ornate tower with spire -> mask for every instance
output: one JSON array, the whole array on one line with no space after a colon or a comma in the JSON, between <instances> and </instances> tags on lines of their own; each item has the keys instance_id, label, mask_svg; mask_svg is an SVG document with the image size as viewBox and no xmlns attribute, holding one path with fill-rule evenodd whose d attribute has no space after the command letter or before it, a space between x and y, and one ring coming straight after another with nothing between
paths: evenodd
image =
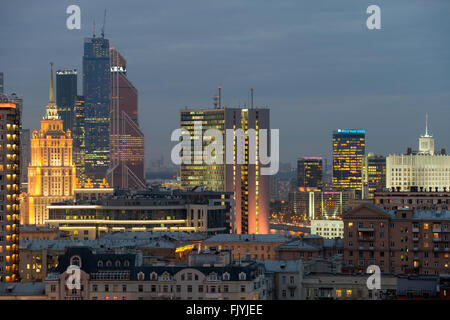
<instances>
[{"instance_id":1,"label":"ornate tower with spire","mask_svg":"<svg viewBox=\"0 0 450 320\"><path fill-rule=\"evenodd\" d=\"M66 200L73 199L73 194L76 183L76 170L72 158L72 138L70 129L64 131L63 124L63 120L59 117L55 100L53 77L53 64L50 62L50 75L49 100L44 117L41 121L41 129L33 131L31 139L31 162L28 168L28 194L24 206L29 208L22 217L22 224L44 224L46 219L48 219L48 211L46 207L49 203L60 202Z\"/></svg>"},{"instance_id":2,"label":"ornate tower with spire","mask_svg":"<svg viewBox=\"0 0 450 320\"><path fill-rule=\"evenodd\" d=\"M428 114L426 114L426 118L425 135L421 135L419 139L419 149L418 153L421 154L434 155L434 139L433 135L430 135L428 131Z\"/></svg>"}]
</instances>

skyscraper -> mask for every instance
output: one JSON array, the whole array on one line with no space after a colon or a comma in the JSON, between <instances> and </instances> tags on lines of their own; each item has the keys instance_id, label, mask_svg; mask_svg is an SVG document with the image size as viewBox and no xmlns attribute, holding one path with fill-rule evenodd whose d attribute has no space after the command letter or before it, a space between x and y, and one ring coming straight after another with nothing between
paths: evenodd
<instances>
[{"instance_id":1,"label":"skyscraper","mask_svg":"<svg viewBox=\"0 0 450 320\"><path fill-rule=\"evenodd\" d=\"M366 198L372 199L375 192L382 192L386 187L386 159L384 156L378 155L377 156L370 152L368 155L364 157L363 166L363 181L367 188L368 194L363 196Z\"/></svg>"},{"instance_id":2,"label":"skyscraper","mask_svg":"<svg viewBox=\"0 0 450 320\"><path fill-rule=\"evenodd\" d=\"M21 162L20 151L20 143L21 121L22 105L15 102L17 97L8 97L4 95L0 95L0 136L5 138L0 143L1 148L0 167L2 173L0 181L0 209L0 282L14 282L19 281L19 235L20 213L20 166Z\"/></svg>"},{"instance_id":3,"label":"skyscraper","mask_svg":"<svg viewBox=\"0 0 450 320\"><path fill-rule=\"evenodd\" d=\"M128 79L126 61L120 53L114 48L110 48L111 66L111 112L110 135L110 166L107 176L107 181L111 187L130 188L141 188L145 187L144 165L144 135L139 127L138 120L138 91Z\"/></svg>"},{"instance_id":4,"label":"skyscraper","mask_svg":"<svg viewBox=\"0 0 450 320\"><path fill-rule=\"evenodd\" d=\"M76 69L61 69L56 72L56 103L58 110L59 115L63 121L63 126L65 130L70 129L73 133L73 127L74 111L75 103L77 95L77 73Z\"/></svg>"},{"instance_id":5,"label":"skyscraper","mask_svg":"<svg viewBox=\"0 0 450 320\"><path fill-rule=\"evenodd\" d=\"M85 135L86 157L85 159L86 177L91 179L93 183L101 183L106 178L106 174L110 164L110 107L111 79L109 47L109 41L103 37L97 39L95 35L91 38L85 38L84 43L83 68L83 93L85 100Z\"/></svg>"},{"instance_id":6,"label":"skyscraper","mask_svg":"<svg viewBox=\"0 0 450 320\"><path fill-rule=\"evenodd\" d=\"M346 130L340 129L333 132L333 166L332 183L333 187L339 190L354 189L361 193L362 187L362 161L365 154L365 130Z\"/></svg>"},{"instance_id":7,"label":"skyscraper","mask_svg":"<svg viewBox=\"0 0 450 320\"><path fill-rule=\"evenodd\" d=\"M321 189L323 186L323 166L321 157L303 157L297 161L298 186L299 187L317 188Z\"/></svg>"},{"instance_id":8,"label":"skyscraper","mask_svg":"<svg viewBox=\"0 0 450 320\"><path fill-rule=\"evenodd\" d=\"M32 153L30 166L28 168L28 195L24 201L26 202L24 207L28 207L28 216L23 217L22 224L43 224L48 217L48 210L46 207L51 203L73 199L73 195L76 179L76 170L72 160L72 138L70 130L64 131L63 125L63 121L58 114L54 95L52 63L51 65L50 78L49 101L47 106L45 115L41 121L41 129L32 131L31 146Z\"/></svg>"},{"instance_id":9,"label":"skyscraper","mask_svg":"<svg viewBox=\"0 0 450 320\"><path fill-rule=\"evenodd\" d=\"M225 155L227 147L226 139L224 137L224 150L222 164L195 163L199 155L191 152L191 164L180 164L181 183L184 188L192 188L196 186L201 186L216 191L228 191L234 193L235 207L235 216L234 227L236 233L243 233L264 234L269 232L269 176L260 174L262 166L258 158L254 165L249 162L251 142L248 135L250 129L255 129L256 150L259 150L259 129L269 129L269 109L257 108L253 109L223 108L219 106L219 108L209 109L181 110L181 127L189 132L192 138L191 142L193 151L195 141L200 138L194 127L196 122L201 122L202 126L201 134L203 137L201 144L202 153L211 142L212 136L203 136L207 129L218 129L224 136L227 129L231 129L234 133L233 154L233 163L226 163ZM244 163L239 164L237 160L238 145L237 132L240 128L246 137L243 146Z\"/></svg>"},{"instance_id":10,"label":"skyscraper","mask_svg":"<svg viewBox=\"0 0 450 320\"><path fill-rule=\"evenodd\" d=\"M86 152L85 137L85 105L84 96L77 96L75 104L74 113L74 120L73 127L74 125L73 138L73 159L76 166L76 176L80 187L84 186L86 182L85 165Z\"/></svg>"}]
</instances>

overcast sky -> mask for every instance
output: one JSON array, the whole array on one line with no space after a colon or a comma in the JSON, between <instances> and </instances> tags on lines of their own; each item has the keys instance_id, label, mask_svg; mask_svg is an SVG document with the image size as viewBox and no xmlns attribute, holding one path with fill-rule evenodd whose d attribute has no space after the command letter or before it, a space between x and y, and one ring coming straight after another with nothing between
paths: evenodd
<instances>
[{"instance_id":1,"label":"overcast sky","mask_svg":"<svg viewBox=\"0 0 450 320\"><path fill-rule=\"evenodd\" d=\"M0 0L0 71L5 72L5 88L7 93L15 92L23 97L25 112L23 122L25 128L37 128L48 100L48 62L53 61L56 68L75 68L79 70L79 95L82 87L81 81L83 38L91 36L94 18L98 35L103 21L103 10L107 9L106 36L127 60L128 77L139 91L139 120L145 134L147 162L164 154L166 161L173 145L170 141L171 131L179 126L179 110L185 106L210 107L219 84L223 86L223 105L233 107L247 103L249 87L255 87L255 105L271 107L271 128L280 128L280 161L293 163L300 156L331 156L331 131L340 128L366 129L367 151L384 154L405 152L407 145L417 149L417 137L424 132L426 111L430 118L430 131L435 135L437 147L450 149L450 1L446 0L222 0L143 0L115 1L109 0L65 1L61 0L13 1ZM66 25L66 7L75 3L81 7L81 30L67 30ZM381 30L368 30L366 26L366 9L371 3L381 7Z\"/></svg>"}]
</instances>

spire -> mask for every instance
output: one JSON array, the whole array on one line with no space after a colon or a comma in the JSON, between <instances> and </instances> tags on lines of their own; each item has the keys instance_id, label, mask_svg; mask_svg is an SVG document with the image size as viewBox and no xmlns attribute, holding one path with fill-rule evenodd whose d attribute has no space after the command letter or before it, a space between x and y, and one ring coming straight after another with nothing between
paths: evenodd
<instances>
[{"instance_id":1,"label":"spire","mask_svg":"<svg viewBox=\"0 0 450 320\"><path fill-rule=\"evenodd\" d=\"M428 136L428 113L426 113L426 129L425 136Z\"/></svg>"},{"instance_id":2,"label":"spire","mask_svg":"<svg viewBox=\"0 0 450 320\"><path fill-rule=\"evenodd\" d=\"M53 78L53 62L50 62L50 75L49 96L49 102L46 108L46 112L44 118L44 119L49 120L56 120L60 119L60 118L57 111L57 107L55 101L54 89Z\"/></svg>"},{"instance_id":3,"label":"spire","mask_svg":"<svg viewBox=\"0 0 450 320\"><path fill-rule=\"evenodd\" d=\"M54 105L55 103L54 89L53 76L53 62L50 62L50 78L49 95L49 105Z\"/></svg>"}]
</instances>

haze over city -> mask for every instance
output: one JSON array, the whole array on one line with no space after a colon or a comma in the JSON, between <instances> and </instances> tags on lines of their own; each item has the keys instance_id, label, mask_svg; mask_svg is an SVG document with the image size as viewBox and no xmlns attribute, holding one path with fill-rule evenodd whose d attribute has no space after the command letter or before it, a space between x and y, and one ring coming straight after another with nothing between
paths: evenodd
<instances>
[{"instance_id":1,"label":"haze over city","mask_svg":"<svg viewBox=\"0 0 450 320\"><path fill-rule=\"evenodd\" d=\"M435 136L437 148L449 148L450 128L447 124L450 79L448 71L450 65L448 40L450 5L449 1L376 1L382 10L382 30L370 31L365 27L366 9L370 1L241 1L197 1L175 1L134 1L124 6L123 2L99 1L35 1L5 2L0 13L0 18L3 22L0 35L4 42L0 50L1 69L5 74L5 91L15 92L24 98L23 128L37 129L48 100L48 62L53 61L56 68L75 68L82 72L83 38L92 36L94 18L98 35L103 21L103 7L107 10L105 33L111 44L123 53L127 60L128 76L139 91L139 120L146 137L146 166L150 158L168 157L173 144L169 141L172 130L179 127L179 111L185 107L212 107L218 84L223 86L222 104L231 107L248 104L248 93L251 86L255 87L255 105L271 107L271 127L280 129L280 161L293 163L300 156L324 156L330 159L332 130L340 128L366 129L366 151L382 154L405 152L407 145L417 149L417 137L425 131L425 113L429 112L431 133ZM66 25L66 7L73 3L81 7L81 30L67 30ZM77 87L81 95L81 76Z\"/></svg>"}]
</instances>

